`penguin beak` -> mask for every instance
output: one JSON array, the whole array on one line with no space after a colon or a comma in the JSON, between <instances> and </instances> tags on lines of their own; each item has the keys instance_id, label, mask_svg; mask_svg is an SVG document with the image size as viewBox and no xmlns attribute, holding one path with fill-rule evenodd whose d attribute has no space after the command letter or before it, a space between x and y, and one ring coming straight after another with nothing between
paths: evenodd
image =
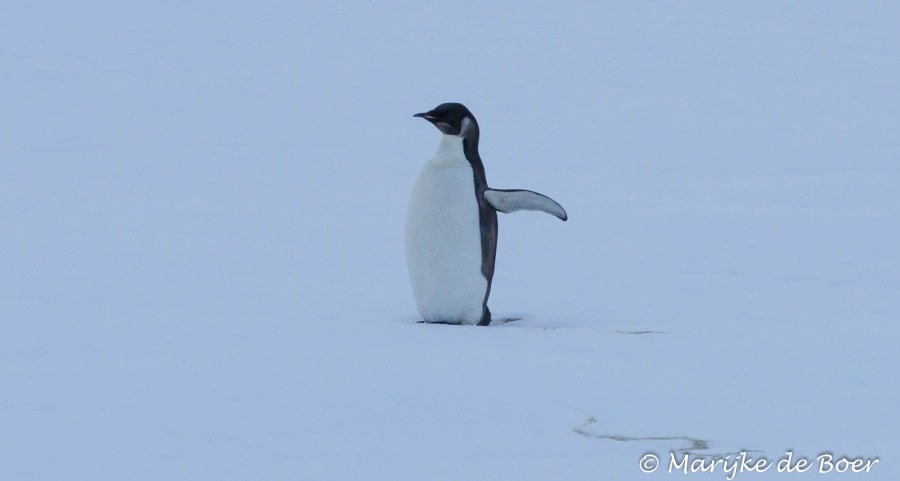
<instances>
[{"instance_id":1,"label":"penguin beak","mask_svg":"<svg viewBox=\"0 0 900 481\"><path fill-rule=\"evenodd\" d=\"M450 133L452 129L450 125L445 122L441 121L439 117L433 114L430 110L429 112L417 113L412 117L419 117L424 119L428 121L434 125L438 130L445 134Z\"/></svg>"}]
</instances>

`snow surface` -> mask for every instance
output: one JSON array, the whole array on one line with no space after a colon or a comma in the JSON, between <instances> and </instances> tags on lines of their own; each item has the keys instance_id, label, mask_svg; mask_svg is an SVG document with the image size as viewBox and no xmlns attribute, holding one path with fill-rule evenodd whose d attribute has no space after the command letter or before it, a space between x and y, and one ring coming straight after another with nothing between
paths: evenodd
<instances>
[{"instance_id":1,"label":"snow surface","mask_svg":"<svg viewBox=\"0 0 900 481\"><path fill-rule=\"evenodd\" d=\"M640 456L688 448L701 455L751 449L774 460L785 453L881 457L870 474L738 473L736 479L900 479L898 356L900 291L900 6L894 2L607 2L551 3L188 1L5 2L0 14L0 480L516 480L725 479L725 474L640 473ZM495 317L524 317L518 322L484 328L417 324L402 251L404 209L414 176L441 137L430 124L410 116L446 101L463 101L480 119L483 155L491 187L533 189L557 199L571 215L568 223L534 212L501 215L497 270L490 304Z\"/></svg>"}]
</instances>

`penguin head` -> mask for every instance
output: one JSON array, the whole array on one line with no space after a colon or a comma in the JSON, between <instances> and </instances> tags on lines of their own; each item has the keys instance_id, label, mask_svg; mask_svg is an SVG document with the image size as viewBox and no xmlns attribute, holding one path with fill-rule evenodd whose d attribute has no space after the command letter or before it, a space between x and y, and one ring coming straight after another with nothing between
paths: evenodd
<instances>
[{"instance_id":1,"label":"penguin head","mask_svg":"<svg viewBox=\"0 0 900 481\"><path fill-rule=\"evenodd\" d=\"M478 124L473 114L463 105L459 103L444 103L429 111L415 114L414 117L424 118L433 124L443 133L447 135L455 135L463 137L472 136L477 137L478 129Z\"/></svg>"}]
</instances>

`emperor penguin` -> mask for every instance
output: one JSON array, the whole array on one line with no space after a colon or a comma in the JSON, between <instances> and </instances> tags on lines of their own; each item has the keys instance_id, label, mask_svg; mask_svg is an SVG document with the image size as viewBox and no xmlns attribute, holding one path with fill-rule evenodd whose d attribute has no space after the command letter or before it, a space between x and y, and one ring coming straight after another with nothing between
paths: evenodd
<instances>
[{"instance_id":1,"label":"emperor penguin","mask_svg":"<svg viewBox=\"0 0 900 481\"><path fill-rule=\"evenodd\" d=\"M407 265L417 309L424 321L429 323L490 325L491 314L487 304L491 289L497 246L498 227L497 212L509 213L521 210L534 210L549 213L566 222L567 214L563 207L551 198L529 190L501 190L488 187L483 164L478 151L480 131L475 116L461 103L443 103L432 110L414 115L430 122L443 134L435 154L422 167L414 183L407 209L405 228L405 242Z\"/></svg>"}]
</instances>

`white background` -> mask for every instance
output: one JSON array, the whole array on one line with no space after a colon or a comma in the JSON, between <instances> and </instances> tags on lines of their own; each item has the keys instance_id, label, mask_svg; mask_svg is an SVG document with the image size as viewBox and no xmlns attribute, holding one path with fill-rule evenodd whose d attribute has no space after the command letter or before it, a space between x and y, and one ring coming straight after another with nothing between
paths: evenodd
<instances>
[{"instance_id":1,"label":"white background","mask_svg":"<svg viewBox=\"0 0 900 481\"><path fill-rule=\"evenodd\" d=\"M900 7L890 2L765 2L401 3L255 1L59 2L5 2L0 15L0 474L3 480L554 480L681 479L684 474L644 476L637 467L641 454L687 448L687 441L619 441L602 437L690 437L710 442L706 455L751 449L774 460L786 451L882 458L872 473L851 479L886 480L898 477L898 317L900 302ZM497 271L490 305L496 317L524 317L519 322L485 328L418 325L402 252L403 217L411 181L440 138L433 126L411 116L446 101L464 102L480 120L483 157L491 187L537 189L568 209L569 223L533 212L501 215ZM772 472L739 474L737 479L794 479ZM725 479L721 472L683 479Z\"/></svg>"}]
</instances>

